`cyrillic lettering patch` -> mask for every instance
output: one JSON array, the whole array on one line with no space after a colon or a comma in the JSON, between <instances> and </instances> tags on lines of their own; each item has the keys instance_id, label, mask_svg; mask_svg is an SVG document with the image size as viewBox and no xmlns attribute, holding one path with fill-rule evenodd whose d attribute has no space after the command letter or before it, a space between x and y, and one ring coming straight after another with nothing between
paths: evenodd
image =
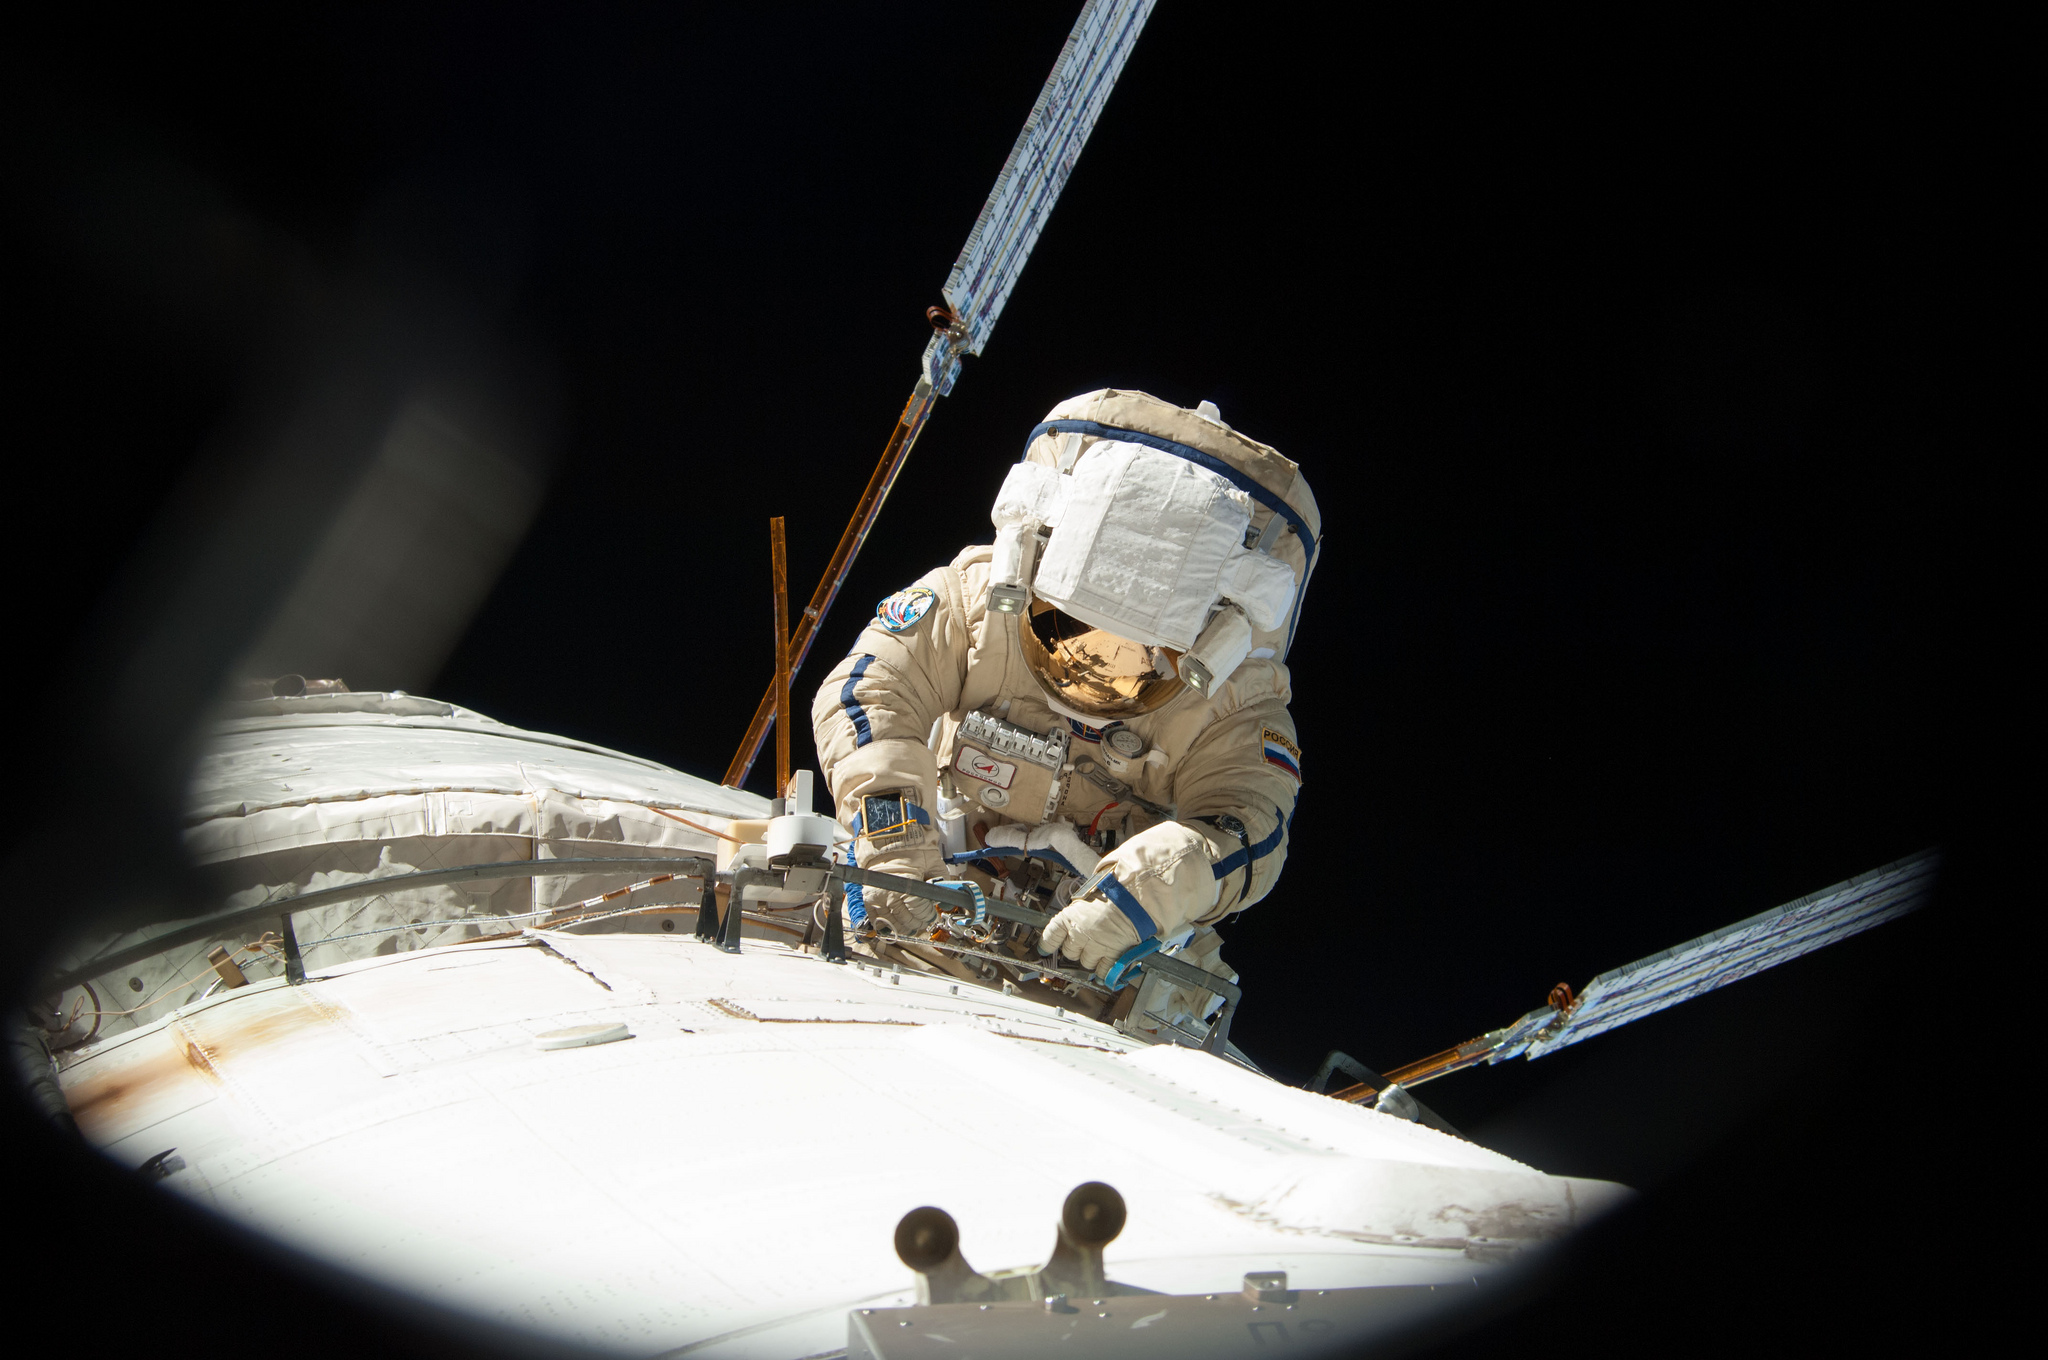
<instances>
[{"instance_id":1,"label":"cyrillic lettering patch","mask_svg":"<svg viewBox=\"0 0 2048 1360\"><path fill-rule=\"evenodd\" d=\"M1282 733L1270 727L1262 729L1262 738L1266 762L1279 767L1298 782L1302 779L1301 768L1301 753L1295 743Z\"/></svg>"}]
</instances>

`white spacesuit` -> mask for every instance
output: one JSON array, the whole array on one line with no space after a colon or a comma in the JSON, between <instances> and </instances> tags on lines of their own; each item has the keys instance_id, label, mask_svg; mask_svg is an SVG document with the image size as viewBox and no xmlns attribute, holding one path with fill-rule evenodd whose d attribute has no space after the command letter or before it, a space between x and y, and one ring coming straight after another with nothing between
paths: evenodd
<instances>
[{"instance_id":1,"label":"white spacesuit","mask_svg":"<svg viewBox=\"0 0 2048 1360\"><path fill-rule=\"evenodd\" d=\"M1011 468L992 514L998 535L883 601L851 652L819 689L812 711L817 750L841 820L857 832L854 853L861 867L924 880L959 878L963 860L994 868L1023 855L1063 869L1058 913L1039 940L1100 975L1149 940L1211 971L1222 971L1213 924L1265 897L1282 868L1302 771L1285 661L1321 529L1317 507L1295 463L1226 426L1212 404L1186 411L1142 393L1102 390L1061 403L1030 436L1023 460ZM862 910L904 937L931 929L935 910L924 899L868 890ZM1175 1009L1200 1014L1209 1004L1186 996Z\"/></svg>"}]
</instances>

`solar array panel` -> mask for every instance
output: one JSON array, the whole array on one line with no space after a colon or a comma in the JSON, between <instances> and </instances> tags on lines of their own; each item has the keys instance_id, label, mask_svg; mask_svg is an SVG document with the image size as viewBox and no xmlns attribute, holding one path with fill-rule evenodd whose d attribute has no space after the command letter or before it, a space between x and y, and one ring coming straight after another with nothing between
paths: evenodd
<instances>
[{"instance_id":1,"label":"solar array panel","mask_svg":"<svg viewBox=\"0 0 2048 1360\"><path fill-rule=\"evenodd\" d=\"M1929 849L1595 977L1563 1015L1551 1007L1532 1012L1502 1033L1489 1058L1492 1063L1517 1056L1539 1057L1757 973L1906 914L1925 904L1939 868L1939 853Z\"/></svg>"},{"instance_id":2,"label":"solar array panel","mask_svg":"<svg viewBox=\"0 0 2048 1360\"><path fill-rule=\"evenodd\" d=\"M954 335L936 335L924 355L924 375L937 394L948 394L964 354L980 355L1152 9L1156 0L1088 0L1062 50L943 289L944 299L959 323Z\"/></svg>"}]
</instances>

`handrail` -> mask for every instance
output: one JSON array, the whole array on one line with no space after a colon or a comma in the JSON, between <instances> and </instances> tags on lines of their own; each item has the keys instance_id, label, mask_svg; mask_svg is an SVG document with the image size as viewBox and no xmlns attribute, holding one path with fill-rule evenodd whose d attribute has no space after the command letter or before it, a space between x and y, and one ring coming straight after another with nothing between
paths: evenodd
<instances>
[{"instance_id":1,"label":"handrail","mask_svg":"<svg viewBox=\"0 0 2048 1360\"><path fill-rule=\"evenodd\" d=\"M449 884L496 879L551 877L575 874L652 871L673 872L680 864L715 873L715 861L699 856L652 858L601 858L530 860L481 864L369 879L276 899L211 915L84 963L57 976L46 985L52 990L61 990L180 945L215 936L247 922L284 916L313 907L396 891ZM695 872L677 877L697 877Z\"/></svg>"},{"instance_id":2,"label":"handrail","mask_svg":"<svg viewBox=\"0 0 2048 1360\"><path fill-rule=\"evenodd\" d=\"M289 967L299 956L289 918L300 910L396 891L465 882L597 873L608 874L653 870L677 877L703 877L712 883L722 878L733 885L728 920L718 943L730 952L739 952L738 928L746 888L778 879L780 871L742 866L720 873L713 860L698 856L652 858L587 858L497 862L363 880L219 912L89 961L53 978L46 986L55 992L181 945L219 935L246 922L270 918L284 921ZM1227 1041L1228 1025L1242 994L1236 983L1182 961L1154 953L1143 958L1143 966L1182 984L1201 988L1225 999L1203 1048L1218 1053ZM959 889L840 864L822 865L828 884L852 883L919 896L968 913L976 909L975 895ZM985 902L989 913L1038 928L1050 922L1050 915L998 899ZM295 970L294 982L304 976L302 963Z\"/></svg>"}]
</instances>

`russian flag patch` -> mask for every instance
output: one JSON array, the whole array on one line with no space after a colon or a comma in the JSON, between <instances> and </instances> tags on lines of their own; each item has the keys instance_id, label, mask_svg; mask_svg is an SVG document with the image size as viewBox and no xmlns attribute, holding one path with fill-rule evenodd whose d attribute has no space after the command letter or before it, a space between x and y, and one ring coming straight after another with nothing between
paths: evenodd
<instances>
[{"instance_id":1,"label":"russian flag patch","mask_svg":"<svg viewBox=\"0 0 2048 1360\"><path fill-rule=\"evenodd\" d=\"M1298 782L1302 779L1301 770L1301 757L1299 749L1286 735L1267 726L1262 732L1265 761L1280 768Z\"/></svg>"}]
</instances>

